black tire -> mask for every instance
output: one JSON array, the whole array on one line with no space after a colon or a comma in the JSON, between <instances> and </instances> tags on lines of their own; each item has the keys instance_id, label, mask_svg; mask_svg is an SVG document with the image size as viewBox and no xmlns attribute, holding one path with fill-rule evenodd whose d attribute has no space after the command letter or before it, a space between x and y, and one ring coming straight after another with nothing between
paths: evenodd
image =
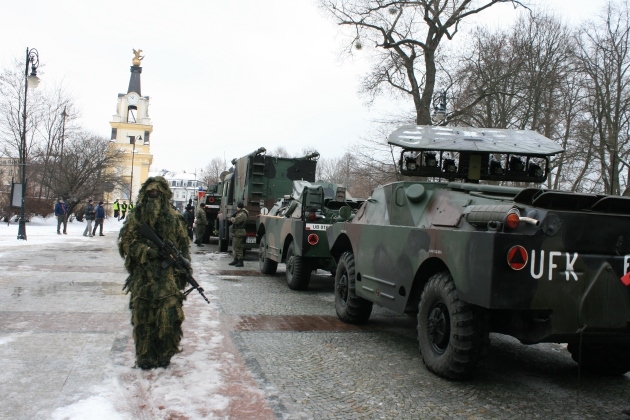
<instances>
[{"instance_id":1,"label":"black tire","mask_svg":"<svg viewBox=\"0 0 630 420\"><path fill-rule=\"evenodd\" d=\"M586 370L593 373L612 376L623 375L630 371L630 343L582 343L581 348L579 343L569 343L567 348L571 355L573 360Z\"/></svg>"},{"instance_id":2,"label":"black tire","mask_svg":"<svg viewBox=\"0 0 630 420\"><path fill-rule=\"evenodd\" d=\"M306 259L295 254L295 249L294 242L291 242L288 248L285 261L286 269L286 279L289 288L293 290L306 290L309 284L311 275L311 270L308 266Z\"/></svg>"},{"instance_id":3,"label":"black tire","mask_svg":"<svg viewBox=\"0 0 630 420\"><path fill-rule=\"evenodd\" d=\"M263 235L260 241L259 248L259 267L262 274L275 274L276 272L278 263L275 261L267 258L267 250L266 235Z\"/></svg>"},{"instance_id":4,"label":"black tire","mask_svg":"<svg viewBox=\"0 0 630 420\"><path fill-rule=\"evenodd\" d=\"M443 378L456 380L469 378L474 372L479 362L485 353L489 343L489 332L487 318L482 309L458 299L458 294L451 274L447 272L440 272L431 277L425 287L421 297L418 309L418 340L424 363L430 371Z\"/></svg>"},{"instance_id":5,"label":"black tire","mask_svg":"<svg viewBox=\"0 0 630 420\"><path fill-rule=\"evenodd\" d=\"M219 221L219 232L218 239L219 251L222 252L227 252L228 248L229 237L227 237L227 233L225 227L225 221Z\"/></svg>"},{"instance_id":6,"label":"black tire","mask_svg":"<svg viewBox=\"0 0 630 420\"><path fill-rule=\"evenodd\" d=\"M335 306L336 312L340 320L347 323L356 324L361 324L367 322L371 314L373 303L356 295L356 281L354 256L352 252L344 252L340 258L335 276Z\"/></svg>"}]
</instances>

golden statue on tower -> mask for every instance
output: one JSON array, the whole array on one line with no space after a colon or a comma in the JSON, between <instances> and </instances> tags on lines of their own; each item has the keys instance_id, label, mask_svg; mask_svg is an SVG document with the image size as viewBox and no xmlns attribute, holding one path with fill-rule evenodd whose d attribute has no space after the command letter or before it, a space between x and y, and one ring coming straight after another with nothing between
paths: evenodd
<instances>
[{"instance_id":1,"label":"golden statue on tower","mask_svg":"<svg viewBox=\"0 0 630 420\"><path fill-rule=\"evenodd\" d=\"M134 54L134 59L133 57L132 64L135 66L140 66L141 62L142 59L143 61L144 56L140 56L143 50L141 49L138 50L132 49Z\"/></svg>"}]
</instances>

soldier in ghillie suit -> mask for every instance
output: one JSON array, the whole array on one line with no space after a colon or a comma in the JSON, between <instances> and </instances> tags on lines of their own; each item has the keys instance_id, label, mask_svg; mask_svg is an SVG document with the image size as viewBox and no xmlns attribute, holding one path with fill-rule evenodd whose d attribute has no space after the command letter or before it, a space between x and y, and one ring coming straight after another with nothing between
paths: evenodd
<instances>
[{"instance_id":1,"label":"soldier in ghillie suit","mask_svg":"<svg viewBox=\"0 0 630 420\"><path fill-rule=\"evenodd\" d=\"M185 258L190 258L188 237L183 219L169 204L172 197L172 193L166 180L160 176L147 179L140 190L136 208L128 216L120 232L118 244L120 254L125 260L125 267L130 274L123 288L130 296L131 319L136 353L136 366L145 369L168 366L172 356L181 351L179 345L182 335L181 325L184 320L183 306L185 281L173 264L163 269L161 259L155 245L139 233L140 226L146 222L163 241L172 241L175 247L180 250Z\"/></svg>"},{"instance_id":2,"label":"soldier in ghillie suit","mask_svg":"<svg viewBox=\"0 0 630 420\"><path fill-rule=\"evenodd\" d=\"M229 219L233 225L233 236L232 247L234 256L234 260L228 264L237 267L243 267L243 241L245 240L246 232L245 226L249 215L248 211L244 207L244 203L240 202L237 205L237 212Z\"/></svg>"}]
</instances>

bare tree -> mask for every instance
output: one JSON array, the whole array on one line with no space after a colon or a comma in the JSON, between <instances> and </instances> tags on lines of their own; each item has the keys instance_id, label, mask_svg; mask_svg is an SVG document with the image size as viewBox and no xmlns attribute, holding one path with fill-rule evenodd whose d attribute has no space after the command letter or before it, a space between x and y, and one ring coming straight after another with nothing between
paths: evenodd
<instances>
[{"instance_id":1,"label":"bare tree","mask_svg":"<svg viewBox=\"0 0 630 420\"><path fill-rule=\"evenodd\" d=\"M523 1L511 0L416 0L400 1L378 0L320 0L322 7L329 11L339 25L350 28L351 41L347 46L347 51L351 52L352 48L361 49L368 44L373 44L377 48L375 64L371 73L364 81L361 89L373 98L387 91L399 95L412 97L415 111L415 123L420 124L431 124L430 109L433 101L436 78L436 55L441 42L445 37L450 40L457 34L461 21L499 3L512 3L515 7L523 5Z\"/></svg>"},{"instance_id":2,"label":"bare tree","mask_svg":"<svg viewBox=\"0 0 630 420\"><path fill-rule=\"evenodd\" d=\"M287 158L291 156L290 155L286 148L282 146L279 146L268 154L279 157L283 157Z\"/></svg>"},{"instance_id":3,"label":"bare tree","mask_svg":"<svg viewBox=\"0 0 630 420\"><path fill-rule=\"evenodd\" d=\"M71 206L70 211L79 203L90 197L103 197L104 193L112 191L116 185L122 185L123 181L121 175L111 169L122 165L123 153L115 148L109 147L109 140L84 131L78 131L65 140L68 148L64 148L63 157L55 161L55 170L50 172L49 176L41 178L42 184L56 196L66 197Z\"/></svg>"},{"instance_id":4,"label":"bare tree","mask_svg":"<svg viewBox=\"0 0 630 420\"><path fill-rule=\"evenodd\" d=\"M224 158L214 157L206 166L204 170L204 182L209 186L220 181L220 177L221 173L227 169L227 164Z\"/></svg>"},{"instance_id":5,"label":"bare tree","mask_svg":"<svg viewBox=\"0 0 630 420\"><path fill-rule=\"evenodd\" d=\"M600 21L592 21L585 24L576 36L578 48L577 54L582 72L586 77L583 86L587 93L587 112L594 125L591 138L584 138L595 146L593 152L599 161L600 171L596 176L601 177L605 191L612 194L620 194L622 190L620 183L619 168L623 161L627 162L630 151L628 132L630 128L630 59L629 48L630 24L628 2L616 4L609 2ZM627 186L627 176L623 183Z\"/></svg>"}]
</instances>

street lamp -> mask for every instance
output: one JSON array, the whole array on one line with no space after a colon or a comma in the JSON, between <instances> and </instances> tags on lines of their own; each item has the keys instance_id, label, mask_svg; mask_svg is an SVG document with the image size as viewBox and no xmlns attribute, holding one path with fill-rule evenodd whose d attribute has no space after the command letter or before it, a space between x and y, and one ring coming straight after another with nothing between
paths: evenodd
<instances>
[{"instance_id":1,"label":"street lamp","mask_svg":"<svg viewBox=\"0 0 630 420\"><path fill-rule=\"evenodd\" d=\"M136 150L135 152L136 137L134 136L127 136L130 138L132 145L133 143L132 156L131 174L130 183L130 193L129 197L130 203L133 203L132 193L133 189L133 181L134 165L134 161ZM138 135L137 139L138 141L142 141L142 137Z\"/></svg>"},{"instance_id":2,"label":"street lamp","mask_svg":"<svg viewBox=\"0 0 630 420\"><path fill-rule=\"evenodd\" d=\"M439 95L436 101L434 99L434 109L432 117L433 123L437 123L443 120L446 116L446 91L442 91L437 94ZM437 100L440 101L439 105L436 105Z\"/></svg>"},{"instance_id":3,"label":"street lamp","mask_svg":"<svg viewBox=\"0 0 630 420\"><path fill-rule=\"evenodd\" d=\"M38 51L34 48L30 49L26 48L25 78L23 108L23 125L22 129L20 150L21 158L21 187L22 191L21 198L21 211L20 215L17 239L27 240L25 225L25 206L26 184L26 136L27 108L26 104L27 100L27 94L29 86L34 89L38 86L39 82L37 75L37 68L39 65ZM29 68L29 63L31 68L31 75L28 74Z\"/></svg>"}]
</instances>

